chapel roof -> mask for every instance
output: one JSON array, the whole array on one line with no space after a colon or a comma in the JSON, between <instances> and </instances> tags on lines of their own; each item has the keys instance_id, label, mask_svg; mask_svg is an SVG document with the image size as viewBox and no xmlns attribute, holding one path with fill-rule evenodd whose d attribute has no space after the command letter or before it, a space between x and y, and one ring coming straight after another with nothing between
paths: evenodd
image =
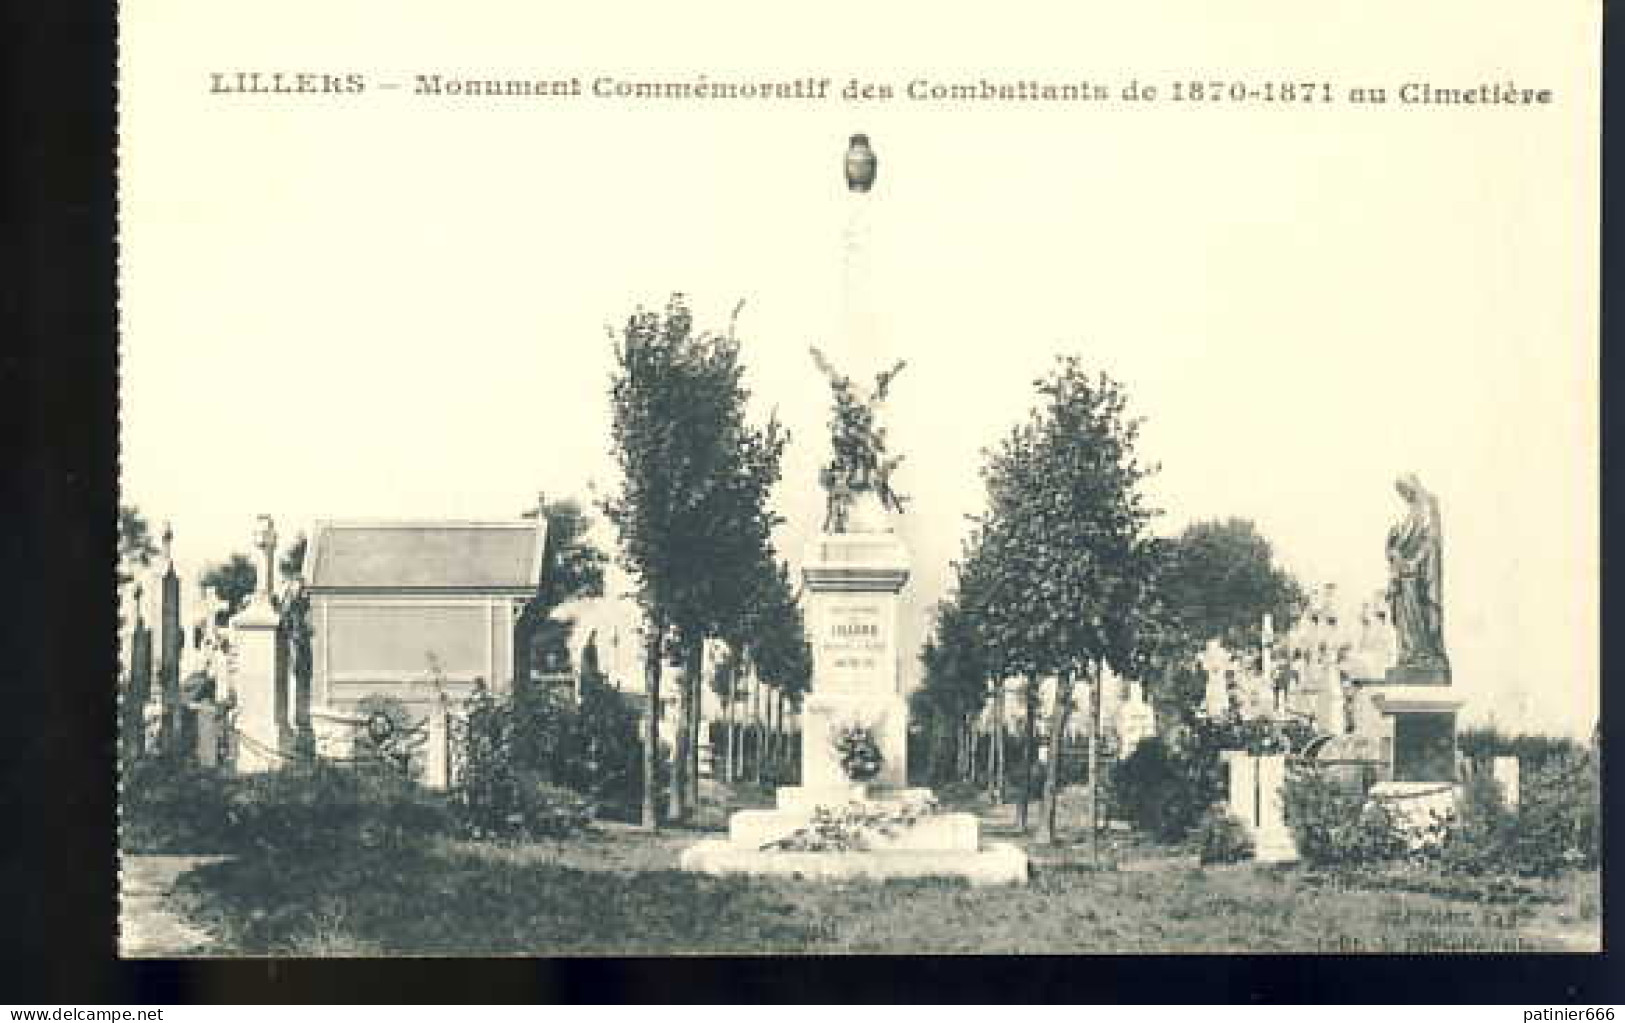
<instances>
[{"instance_id":1,"label":"chapel roof","mask_svg":"<svg viewBox=\"0 0 1625 1023\"><path fill-rule=\"evenodd\" d=\"M545 533L534 518L508 521L404 521L320 522L312 532L308 586L313 591L444 591L481 592L527 596L534 593L539 579Z\"/></svg>"}]
</instances>

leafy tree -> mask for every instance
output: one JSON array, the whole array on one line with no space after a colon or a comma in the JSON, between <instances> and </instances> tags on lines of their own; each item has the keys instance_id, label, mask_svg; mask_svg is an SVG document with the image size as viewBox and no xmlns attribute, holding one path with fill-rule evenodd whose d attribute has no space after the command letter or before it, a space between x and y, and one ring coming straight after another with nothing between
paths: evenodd
<instances>
[{"instance_id":1,"label":"leafy tree","mask_svg":"<svg viewBox=\"0 0 1625 1023\"><path fill-rule=\"evenodd\" d=\"M935 610L931 632L921 653L923 673L921 687L912 698L914 714L928 722L934 736L933 747L939 750L944 744L954 751L959 775L964 775L972 751L965 749L965 733L972 718L981 711L987 699L987 684L990 674L986 649L973 621L974 609L966 602L964 589L956 589L949 599L939 602Z\"/></svg>"},{"instance_id":2,"label":"leafy tree","mask_svg":"<svg viewBox=\"0 0 1625 1023\"><path fill-rule=\"evenodd\" d=\"M598 597L603 595L605 565L609 557L590 540L591 521L579 502L567 498L546 503L544 507L548 528L545 558L547 567L543 580L545 603L549 611L572 600Z\"/></svg>"},{"instance_id":3,"label":"leafy tree","mask_svg":"<svg viewBox=\"0 0 1625 1023\"><path fill-rule=\"evenodd\" d=\"M776 768L783 755L783 720L786 704L795 711L811 687L813 667L811 648L807 640L804 617L787 563L779 562L770 574L758 576L762 588L758 591L759 606L754 616L752 636L747 649L761 681L770 689L776 705L774 747L769 756Z\"/></svg>"},{"instance_id":4,"label":"leafy tree","mask_svg":"<svg viewBox=\"0 0 1625 1023\"><path fill-rule=\"evenodd\" d=\"M119 509L118 526L118 581L120 586L133 580L138 570L148 567L159 552L159 547L152 535L149 523L139 510L133 505L121 505Z\"/></svg>"},{"instance_id":5,"label":"leafy tree","mask_svg":"<svg viewBox=\"0 0 1625 1023\"><path fill-rule=\"evenodd\" d=\"M1275 562L1272 546L1250 519L1234 518L1194 522L1174 538L1157 543L1154 624L1156 636L1151 669L1162 682L1154 694L1166 720L1190 720L1203 699L1205 679L1195 660L1208 641L1216 638L1230 650L1247 650L1258 643L1262 615L1271 614L1278 632L1289 630L1305 604L1304 591L1295 578Z\"/></svg>"},{"instance_id":6,"label":"leafy tree","mask_svg":"<svg viewBox=\"0 0 1625 1023\"><path fill-rule=\"evenodd\" d=\"M1051 748L1045 787L1045 833L1054 842L1061 746L1072 707L1072 689L1080 677L1090 681L1090 805L1094 807L1099 775L1093 763L1098 736L1099 686L1104 664L1128 667L1135 662L1151 568L1151 547L1144 528L1154 512L1143 503L1141 481L1155 469L1141 463L1135 453L1140 421L1127 416L1127 397L1119 384L1103 374L1091 377L1075 357L1063 357L1036 388L1041 400L1026 422L1013 429L983 470L990 504L981 531L984 619L1009 668L1056 679L1050 715Z\"/></svg>"},{"instance_id":7,"label":"leafy tree","mask_svg":"<svg viewBox=\"0 0 1625 1023\"><path fill-rule=\"evenodd\" d=\"M689 772L705 642L737 618L756 590L752 583L770 548L770 533L779 520L767 507L769 492L778 479L785 435L772 418L762 427L748 423L738 343L733 336L698 332L686 300L674 295L663 312L635 311L615 340L615 367L611 388L613 438L621 475L620 491L604 502L604 513L618 529L623 563L638 583L638 599L648 624L645 669L650 712L646 735L644 824L656 826L653 790L659 738L658 713L662 665L671 656L683 665L680 722L670 799L673 817L686 816Z\"/></svg>"},{"instance_id":8,"label":"leafy tree","mask_svg":"<svg viewBox=\"0 0 1625 1023\"><path fill-rule=\"evenodd\" d=\"M309 545L308 536L303 532L299 532L278 560L278 573L282 580L304 580L304 565Z\"/></svg>"},{"instance_id":9,"label":"leafy tree","mask_svg":"<svg viewBox=\"0 0 1625 1023\"><path fill-rule=\"evenodd\" d=\"M514 625L515 675L522 684L515 691L528 696L532 667L539 661L545 670L554 670L554 662L568 662L569 623L552 620L553 611L573 600L597 597L603 595L604 567L609 557L590 541L591 521L577 501L568 498L545 503L540 511L547 516L548 527L541 576L536 594L526 603Z\"/></svg>"},{"instance_id":10,"label":"leafy tree","mask_svg":"<svg viewBox=\"0 0 1625 1023\"><path fill-rule=\"evenodd\" d=\"M242 553L233 553L228 560L209 569L201 576L199 583L201 587L212 589L226 605L225 615L226 620L235 615L245 606L255 590L257 583L257 570L252 559Z\"/></svg>"}]
</instances>

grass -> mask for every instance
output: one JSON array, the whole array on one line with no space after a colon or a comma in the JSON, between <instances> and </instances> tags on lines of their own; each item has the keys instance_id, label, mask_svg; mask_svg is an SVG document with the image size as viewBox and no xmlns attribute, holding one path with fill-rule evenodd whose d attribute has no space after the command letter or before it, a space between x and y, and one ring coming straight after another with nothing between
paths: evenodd
<instances>
[{"instance_id":1,"label":"grass","mask_svg":"<svg viewBox=\"0 0 1625 1023\"><path fill-rule=\"evenodd\" d=\"M218 935L217 955L579 955L710 954L1283 952L1380 953L1583 950L1600 946L1600 884L1595 871L1493 893L1479 887L1430 892L1398 890L1405 877L1332 878L1297 868L1242 866L1202 869L1189 857L1116 844L1107 859L1123 869L1095 869L1086 847L1033 848L1034 877L1028 887L976 889L940 881L844 884L706 877L675 870L679 852L714 829L676 830L650 835L622 826L604 826L587 835L559 842L512 845L435 840L413 849L270 858L249 856L200 868L182 878L178 894L186 913ZM992 820L988 831L1009 831L1006 821Z\"/></svg>"}]
</instances>

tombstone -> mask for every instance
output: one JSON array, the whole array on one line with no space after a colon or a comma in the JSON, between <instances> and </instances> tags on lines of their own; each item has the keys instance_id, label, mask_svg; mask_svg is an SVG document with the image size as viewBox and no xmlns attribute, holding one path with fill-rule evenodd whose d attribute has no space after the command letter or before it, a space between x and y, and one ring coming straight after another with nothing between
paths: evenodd
<instances>
[{"instance_id":1,"label":"tombstone","mask_svg":"<svg viewBox=\"0 0 1625 1023\"><path fill-rule=\"evenodd\" d=\"M431 705L427 725L426 761L423 782L427 788L443 791L451 787L451 763L450 714L449 701L443 696Z\"/></svg>"},{"instance_id":2,"label":"tombstone","mask_svg":"<svg viewBox=\"0 0 1625 1023\"><path fill-rule=\"evenodd\" d=\"M1520 762L1517 756L1495 756L1492 761L1492 776L1499 785L1504 803L1508 808L1517 808L1520 804Z\"/></svg>"},{"instance_id":3,"label":"tombstone","mask_svg":"<svg viewBox=\"0 0 1625 1023\"><path fill-rule=\"evenodd\" d=\"M1336 663L1327 663L1320 667L1321 681L1318 687L1315 714L1316 727L1321 733L1342 734L1348 731L1348 714L1342 674Z\"/></svg>"},{"instance_id":4,"label":"tombstone","mask_svg":"<svg viewBox=\"0 0 1625 1023\"><path fill-rule=\"evenodd\" d=\"M1199 661L1206 678L1203 707L1209 718L1220 718L1228 716L1231 711L1231 700L1225 672L1231 667L1232 659L1217 639L1210 638Z\"/></svg>"},{"instance_id":5,"label":"tombstone","mask_svg":"<svg viewBox=\"0 0 1625 1023\"><path fill-rule=\"evenodd\" d=\"M1286 824L1284 812L1284 786L1286 778L1286 757L1282 754L1271 754L1257 757L1255 772L1257 820L1254 842L1256 861L1264 863L1296 862L1298 855L1294 839Z\"/></svg>"},{"instance_id":6,"label":"tombstone","mask_svg":"<svg viewBox=\"0 0 1625 1023\"><path fill-rule=\"evenodd\" d=\"M1156 734L1155 715L1151 706L1144 700L1142 683L1130 681L1128 698L1116 709L1115 722L1119 743L1118 755L1125 758L1132 754L1139 744Z\"/></svg>"},{"instance_id":7,"label":"tombstone","mask_svg":"<svg viewBox=\"0 0 1625 1023\"><path fill-rule=\"evenodd\" d=\"M198 705L194 710L196 742L195 758L198 766L209 769L219 766L222 734L222 714L217 704L211 702Z\"/></svg>"},{"instance_id":8,"label":"tombstone","mask_svg":"<svg viewBox=\"0 0 1625 1023\"><path fill-rule=\"evenodd\" d=\"M1223 750L1219 755L1226 768L1228 812L1240 822L1251 833L1256 830L1259 820L1257 801L1257 759L1244 750Z\"/></svg>"}]
</instances>

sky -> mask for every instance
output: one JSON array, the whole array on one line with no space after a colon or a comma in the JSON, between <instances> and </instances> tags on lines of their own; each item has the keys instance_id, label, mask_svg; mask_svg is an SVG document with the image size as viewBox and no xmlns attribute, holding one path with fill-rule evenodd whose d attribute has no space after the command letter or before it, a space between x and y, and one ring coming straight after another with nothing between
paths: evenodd
<instances>
[{"instance_id":1,"label":"sky","mask_svg":"<svg viewBox=\"0 0 1625 1023\"><path fill-rule=\"evenodd\" d=\"M1402 511L1391 480L1414 470L1443 505L1446 637L1467 719L1532 730L1586 733L1597 716L1596 181L1594 23L1586 5L1560 4L1538 22L1484 16L1481 4L1331 3L1313 13L1263 0L1221 25L1184 0L1095 9L1032 3L936 19L927 38L915 6L879 13L843 3L784 16L717 4L575 8L567 21L516 2L263 5L175 0L124 17L121 182L123 500L174 526L183 571L247 549L256 514L271 513L288 536L318 517L508 518L533 505L537 491L589 500L615 486L608 440L610 333L633 309L688 295L703 326L723 330L735 305L754 415L776 414L793 434L775 504L787 519L778 546L794 563L819 523L828 394L807 347L842 343L843 235L852 210L839 167L849 134L869 133L881 165L867 208L875 337L852 367L906 358L885 413L910 510L899 526L914 558L902 642L916 648L981 495L982 454L1034 404L1033 382L1064 352L1122 381L1138 416L1162 533L1211 516L1251 517L1300 579L1363 595L1384 583L1383 536ZM1194 68L1205 77L1547 84L1559 102L1536 110L1228 105L628 102L415 97L411 75L662 78L823 76L893 81L993 78L1170 82ZM360 72L405 87L344 97L210 95L210 72L244 70Z\"/></svg>"}]
</instances>

